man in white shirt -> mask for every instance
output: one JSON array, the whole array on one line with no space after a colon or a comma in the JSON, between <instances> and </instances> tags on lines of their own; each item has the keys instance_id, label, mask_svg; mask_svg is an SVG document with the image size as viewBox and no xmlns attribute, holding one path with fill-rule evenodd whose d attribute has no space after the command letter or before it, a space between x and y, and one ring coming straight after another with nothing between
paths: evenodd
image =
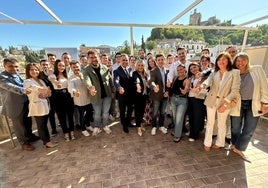
<instances>
[{"instance_id":1,"label":"man in white shirt","mask_svg":"<svg viewBox=\"0 0 268 188\"><path fill-rule=\"evenodd\" d=\"M70 65L72 70L74 74L68 78L68 90L72 97L73 97L74 103L79 113L80 125L82 132L83 136L89 136L89 134L86 129L86 125L90 120L91 107L90 106L90 98L88 90L84 82L82 73L80 71L80 66L78 61L71 61Z\"/></svg>"},{"instance_id":2,"label":"man in white shirt","mask_svg":"<svg viewBox=\"0 0 268 188\"><path fill-rule=\"evenodd\" d=\"M186 54L187 56L186 49L181 47L180 47L177 49L177 53L179 61L175 62L170 66L168 75L167 76L167 86L170 87L170 85L173 81L173 80L177 75L177 66L182 63L183 64L185 65L186 69L187 73L188 72L188 68L191 62L186 60Z\"/></svg>"}]
</instances>

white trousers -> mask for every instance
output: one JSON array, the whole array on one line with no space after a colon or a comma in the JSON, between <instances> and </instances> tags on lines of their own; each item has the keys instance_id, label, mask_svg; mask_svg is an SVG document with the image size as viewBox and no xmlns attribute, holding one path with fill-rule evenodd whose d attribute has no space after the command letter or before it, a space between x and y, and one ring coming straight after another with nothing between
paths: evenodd
<instances>
[{"instance_id":1,"label":"white trousers","mask_svg":"<svg viewBox=\"0 0 268 188\"><path fill-rule=\"evenodd\" d=\"M229 112L229 110L225 110L223 113L219 113L217 110L216 106L212 107L208 107L207 105L207 122L205 136L204 145L208 147L211 147L212 143L212 139L213 131L216 119L218 128L217 134L217 138L215 144L220 147L224 147L225 145L226 126L226 122Z\"/></svg>"}]
</instances>

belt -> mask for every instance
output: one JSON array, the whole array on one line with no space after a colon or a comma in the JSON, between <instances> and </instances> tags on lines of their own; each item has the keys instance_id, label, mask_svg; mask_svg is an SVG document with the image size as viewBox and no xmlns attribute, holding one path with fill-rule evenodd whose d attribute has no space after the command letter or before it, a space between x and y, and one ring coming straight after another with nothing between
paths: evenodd
<instances>
[{"instance_id":1,"label":"belt","mask_svg":"<svg viewBox=\"0 0 268 188\"><path fill-rule=\"evenodd\" d=\"M178 98L187 98L187 96L185 95L178 95L174 94L171 96Z\"/></svg>"},{"instance_id":2,"label":"belt","mask_svg":"<svg viewBox=\"0 0 268 188\"><path fill-rule=\"evenodd\" d=\"M69 91L65 88L66 89L55 89L55 92L58 93L65 93Z\"/></svg>"}]
</instances>

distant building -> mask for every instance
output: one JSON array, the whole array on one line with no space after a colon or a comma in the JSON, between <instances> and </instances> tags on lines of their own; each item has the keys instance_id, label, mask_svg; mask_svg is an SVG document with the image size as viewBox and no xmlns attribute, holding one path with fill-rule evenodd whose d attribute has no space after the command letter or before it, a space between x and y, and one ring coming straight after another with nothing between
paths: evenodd
<instances>
[{"instance_id":1,"label":"distant building","mask_svg":"<svg viewBox=\"0 0 268 188\"><path fill-rule=\"evenodd\" d=\"M202 41L195 41L191 40L187 41L179 39L162 39L160 40L156 40L157 46L159 48L161 48L165 50L170 49L171 51L169 52L174 53L176 53L176 49L179 47L183 47L183 48L187 49L188 53L194 53L192 54L199 53L203 50L202 49L206 48L207 44L206 42Z\"/></svg>"},{"instance_id":2,"label":"distant building","mask_svg":"<svg viewBox=\"0 0 268 188\"><path fill-rule=\"evenodd\" d=\"M200 25L201 19L201 13L197 13L196 10L197 9L194 9L194 13L190 15L190 18L189 25L192 25L197 26L195 25Z\"/></svg>"},{"instance_id":3,"label":"distant building","mask_svg":"<svg viewBox=\"0 0 268 188\"><path fill-rule=\"evenodd\" d=\"M111 52L110 48L112 47L104 46L96 47L92 47L80 46L79 51L79 55L86 54L87 54L89 50L93 50L98 52L99 54L104 53L108 55L108 56L112 55L109 53Z\"/></svg>"},{"instance_id":4,"label":"distant building","mask_svg":"<svg viewBox=\"0 0 268 188\"><path fill-rule=\"evenodd\" d=\"M196 26L203 25L203 26L206 25L212 25L217 23L220 21L215 17L217 16L213 16L209 18L207 19L209 20L201 21L202 14L201 13L197 13L197 11L198 10L194 9L194 13L190 15L189 24L190 25ZM228 23L231 24L231 20L229 20Z\"/></svg>"},{"instance_id":5,"label":"distant building","mask_svg":"<svg viewBox=\"0 0 268 188\"><path fill-rule=\"evenodd\" d=\"M57 59L61 59L61 55L66 52L68 52L71 56L72 60L78 60L78 49L76 48L70 48L61 47L57 48L44 48L46 54L50 53L55 54Z\"/></svg>"}]
</instances>

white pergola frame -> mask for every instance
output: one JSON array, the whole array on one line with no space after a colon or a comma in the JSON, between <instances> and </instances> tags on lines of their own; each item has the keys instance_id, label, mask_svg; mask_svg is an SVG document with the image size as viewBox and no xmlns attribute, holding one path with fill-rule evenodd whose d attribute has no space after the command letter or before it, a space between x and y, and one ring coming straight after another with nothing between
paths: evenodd
<instances>
[{"instance_id":1,"label":"white pergola frame","mask_svg":"<svg viewBox=\"0 0 268 188\"><path fill-rule=\"evenodd\" d=\"M246 45L248 33L251 30L257 30L257 27L246 27L245 25L251 24L261 20L268 19L268 15L249 21L241 24L237 26L193 26L176 25L172 24L204 0L196 0L189 6L166 24L154 24L132 23L113 23L91 22L77 22L63 21L41 0L35 0L45 11L53 17L57 21L51 21L29 20L19 20L8 15L0 11L0 15L1 14L8 18L8 20L0 19L0 24L15 24L38 25L42 25L75 26L80 26L103 27L126 27L130 28L130 42L131 54L133 54L134 39L133 38L133 28L176 28L188 29L211 30L244 30L245 32L242 47L242 51L244 50Z\"/></svg>"}]
</instances>

